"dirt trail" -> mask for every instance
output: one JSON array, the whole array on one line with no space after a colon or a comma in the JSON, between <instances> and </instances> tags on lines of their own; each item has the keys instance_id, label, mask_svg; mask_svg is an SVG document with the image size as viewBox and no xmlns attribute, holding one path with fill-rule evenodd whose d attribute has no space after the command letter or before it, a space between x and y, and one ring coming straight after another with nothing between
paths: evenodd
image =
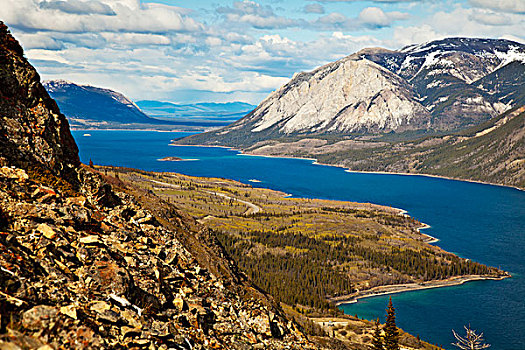
<instances>
[{"instance_id":1,"label":"dirt trail","mask_svg":"<svg viewBox=\"0 0 525 350\"><path fill-rule=\"evenodd\" d=\"M222 193L219 193L211 191L201 190L204 192L218 196L228 199L236 201L245 205L249 207L247 211L243 214L247 215L254 214L261 212L262 212L262 208L253 203L233 197L227 195ZM175 188L181 188L179 187L181 186L168 183L155 180L147 179L146 180L150 182L151 182L168 187Z\"/></svg>"},{"instance_id":2,"label":"dirt trail","mask_svg":"<svg viewBox=\"0 0 525 350\"><path fill-rule=\"evenodd\" d=\"M205 192L228 199L234 200L240 203L247 205L249 208L244 214L244 215L255 214L261 212L262 212L262 208L258 206L253 203L233 197L229 196L225 194L209 191L203 191Z\"/></svg>"}]
</instances>

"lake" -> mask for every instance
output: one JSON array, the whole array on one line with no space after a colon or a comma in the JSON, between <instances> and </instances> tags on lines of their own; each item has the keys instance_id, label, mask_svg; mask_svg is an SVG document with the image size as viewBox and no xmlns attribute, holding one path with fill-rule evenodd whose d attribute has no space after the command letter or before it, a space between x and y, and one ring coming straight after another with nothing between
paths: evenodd
<instances>
[{"instance_id":1,"label":"lake","mask_svg":"<svg viewBox=\"0 0 525 350\"><path fill-rule=\"evenodd\" d=\"M346 200L381 204L405 209L413 217L432 226L425 232L439 239L438 245L446 250L482 263L499 267L514 274L512 278L501 281L485 281L471 282L459 286L396 294L392 295L399 327L432 343L441 344L447 349L453 349L450 343L454 341L451 328L462 334L462 326L470 324L475 329L484 332L486 341L492 345L491 349L512 350L525 350L525 192L512 188L421 176L351 173L340 168L313 164L310 160L259 157L242 155L235 151L222 148L184 146L169 146L170 140L188 134L144 131L73 131L80 150L81 160L87 164L91 158L95 164L132 167L152 171L169 171L198 176L211 176L233 179L256 186L275 189L300 197ZM357 303L340 306L346 313L369 319L384 318L388 296L363 299ZM157 160L168 155L196 161L162 162ZM254 179L262 182L256 183L247 182Z\"/></svg>"}]
</instances>

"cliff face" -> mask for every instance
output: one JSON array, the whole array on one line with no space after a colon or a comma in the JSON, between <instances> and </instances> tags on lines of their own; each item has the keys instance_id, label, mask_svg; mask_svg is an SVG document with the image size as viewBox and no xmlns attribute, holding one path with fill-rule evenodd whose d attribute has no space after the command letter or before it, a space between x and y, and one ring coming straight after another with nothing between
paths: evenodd
<instances>
[{"instance_id":1,"label":"cliff face","mask_svg":"<svg viewBox=\"0 0 525 350\"><path fill-rule=\"evenodd\" d=\"M0 22L0 165L16 165L25 168L37 166L47 169L56 175L70 177L74 168L79 165L78 150L75 142L69 130L69 125L65 117L60 112L54 100L52 100L40 82L40 77L36 71L23 56L23 50L17 41L13 38L4 24Z\"/></svg>"},{"instance_id":2,"label":"cliff face","mask_svg":"<svg viewBox=\"0 0 525 350\"><path fill-rule=\"evenodd\" d=\"M144 348L155 349L213 349L237 348L308 349L317 348L305 338L294 323L287 320L272 298L252 286L225 255L222 248L207 229L150 192L133 188L114 178L104 176L79 164L77 147L69 131L67 122L41 85L37 73L24 58L21 48L1 23L0 28L1 115L0 172L0 348L17 349L37 348L100 349Z\"/></svg>"}]
</instances>

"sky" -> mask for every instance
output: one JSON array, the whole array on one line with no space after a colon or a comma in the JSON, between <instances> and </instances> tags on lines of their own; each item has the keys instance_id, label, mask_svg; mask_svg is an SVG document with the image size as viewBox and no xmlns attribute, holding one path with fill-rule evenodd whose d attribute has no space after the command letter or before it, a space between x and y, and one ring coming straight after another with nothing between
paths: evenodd
<instances>
[{"instance_id":1,"label":"sky","mask_svg":"<svg viewBox=\"0 0 525 350\"><path fill-rule=\"evenodd\" d=\"M186 103L210 101L218 102L241 101L258 104L271 92L287 82L296 72L309 71L368 47L383 47L396 50L410 44L451 37L503 38L525 43L525 0L370 0L156 0L0 0L0 19L6 23L25 49L25 55L37 69L43 79L62 79L117 90L136 101L145 99Z\"/></svg>"}]
</instances>

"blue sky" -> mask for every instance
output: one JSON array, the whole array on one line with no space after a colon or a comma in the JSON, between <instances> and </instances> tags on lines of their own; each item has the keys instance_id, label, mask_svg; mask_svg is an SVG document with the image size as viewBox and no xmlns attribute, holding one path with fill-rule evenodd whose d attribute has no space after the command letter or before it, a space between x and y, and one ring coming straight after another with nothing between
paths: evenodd
<instances>
[{"instance_id":1,"label":"blue sky","mask_svg":"<svg viewBox=\"0 0 525 350\"><path fill-rule=\"evenodd\" d=\"M380 47L398 49L406 45L454 36L505 38L525 43L525 0L378 0L370 1L348 0L213 0L182 1L168 0L0 0L0 20L5 21L25 49L26 55L45 79L62 79L118 90L135 100L150 99L185 103L204 101L243 101L257 104L292 77L295 72L310 70L353 53L365 47Z\"/></svg>"}]
</instances>

